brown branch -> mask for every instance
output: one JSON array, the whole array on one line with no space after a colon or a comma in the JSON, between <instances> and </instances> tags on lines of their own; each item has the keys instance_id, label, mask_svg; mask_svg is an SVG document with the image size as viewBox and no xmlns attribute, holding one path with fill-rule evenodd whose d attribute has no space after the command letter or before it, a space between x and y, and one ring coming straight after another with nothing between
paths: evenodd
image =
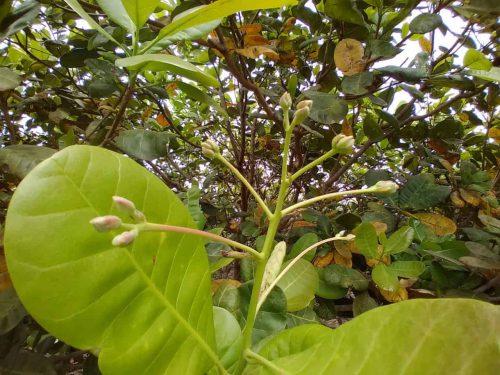
<instances>
[{"instance_id":1,"label":"brown branch","mask_svg":"<svg viewBox=\"0 0 500 375\"><path fill-rule=\"evenodd\" d=\"M118 111L110 128L102 142L101 141L100 146L104 146L110 141L114 138L114 135L123 118L126 111L127 106L132 96L134 91L135 81L135 76L131 76L129 83L126 88L119 104Z\"/></svg>"},{"instance_id":2,"label":"brown branch","mask_svg":"<svg viewBox=\"0 0 500 375\"><path fill-rule=\"evenodd\" d=\"M10 144L14 145L15 144L19 143L19 139L16 128L10 116L9 112L8 101L7 103L8 94L5 94L0 96L0 102L1 108L4 114L5 122L7 126L7 129L9 133L10 140Z\"/></svg>"}]
</instances>

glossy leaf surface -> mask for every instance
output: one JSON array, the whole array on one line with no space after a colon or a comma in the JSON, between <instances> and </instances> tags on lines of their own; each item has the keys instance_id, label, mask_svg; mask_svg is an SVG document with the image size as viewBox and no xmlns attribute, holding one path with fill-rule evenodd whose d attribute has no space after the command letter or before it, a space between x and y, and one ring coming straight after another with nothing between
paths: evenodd
<instances>
[{"instance_id":1,"label":"glossy leaf surface","mask_svg":"<svg viewBox=\"0 0 500 375\"><path fill-rule=\"evenodd\" d=\"M462 299L448 299L422 300L407 301L374 309L364 313L323 337L319 343L315 340L308 340L308 326L303 326L283 332L273 338L261 349L260 354L287 373L295 375L315 374L319 375L342 374L385 374L389 375L424 374L493 374L499 365L499 351L497 343L500 338L500 309L496 306L479 301ZM261 367L260 371L254 368L251 374L273 374L277 373Z\"/></svg>"},{"instance_id":2,"label":"glossy leaf surface","mask_svg":"<svg viewBox=\"0 0 500 375\"><path fill-rule=\"evenodd\" d=\"M131 199L150 221L182 226L194 227L194 223L178 198L157 178L130 159L107 150L89 146L70 146L37 166L22 182L12 199L6 223L5 244L7 263L16 290L26 308L43 327L60 339L76 347L84 349L100 348L99 363L103 374L162 374L168 371L179 373L201 374L208 370L216 360L210 289L209 270L202 239L190 236L177 234L142 233L133 244L125 248L112 247L111 238L118 233L99 233L88 223L93 217L110 214L121 215L112 206L111 196L118 195ZM40 233L44 233L45 241L40 241ZM123 221L131 220L122 216Z\"/></svg>"},{"instance_id":3,"label":"glossy leaf surface","mask_svg":"<svg viewBox=\"0 0 500 375\"><path fill-rule=\"evenodd\" d=\"M285 294L287 301L287 311L296 311L301 310L308 306L311 300L313 299L319 284L318 274L311 263L300 258L279 281L277 284ZM287 266L288 262L283 265L283 268Z\"/></svg>"}]
</instances>

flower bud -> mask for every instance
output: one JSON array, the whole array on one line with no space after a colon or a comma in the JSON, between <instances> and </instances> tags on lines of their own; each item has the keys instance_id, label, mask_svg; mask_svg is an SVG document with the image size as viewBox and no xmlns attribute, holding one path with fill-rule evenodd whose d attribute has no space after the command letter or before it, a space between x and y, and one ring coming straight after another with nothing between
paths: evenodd
<instances>
[{"instance_id":1,"label":"flower bud","mask_svg":"<svg viewBox=\"0 0 500 375\"><path fill-rule=\"evenodd\" d=\"M116 216L110 215L106 216L103 216L94 218L90 222L98 232L107 232L114 229L118 229L122 226L122 222L120 218Z\"/></svg>"},{"instance_id":2,"label":"flower bud","mask_svg":"<svg viewBox=\"0 0 500 375\"><path fill-rule=\"evenodd\" d=\"M372 188L377 192L379 193L392 194L396 192L399 188L399 187L395 182L391 181L378 181Z\"/></svg>"},{"instance_id":3,"label":"flower bud","mask_svg":"<svg viewBox=\"0 0 500 375\"><path fill-rule=\"evenodd\" d=\"M312 107L313 101L311 100L303 100L298 103L296 107L298 111L299 110L307 107L310 110Z\"/></svg>"},{"instance_id":4,"label":"flower bud","mask_svg":"<svg viewBox=\"0 0 500 375\"><path fill-rule=\"evenodd\" d=\"M220 149L218 145L214 142L209 139L204 142L201 143L202 151L203 155L211 159L216 155L214 154L218 154L220 153Z\"/></svg>"},{"instance_id":5,"label":"flower bud","mask_svg":"<svg viewBox=\"0 0 500 375\"><path fill-rule=\"evenodd\" d=\"M284 112L290 109L292 105L292 100L291 95L287 92L285 92L281 97L279 103Z\"/></svg>"},{"instance_id":6,"label":"flower bud","mask_svg":"<svg viewBox=\"0 0 500 375\"><path fill-rule=\"evenodd\" d=\"M126 213L132 216L136 209L134 203L131 201L123 197L118 196L114 196L112 197L115 207L120 211Z\"/></svg>"},{"instance_id":7,"label":"flower bud","mask_svg":"<svg viewBox=\"0 0 500 375\"><path fill-rule=\"evenodd\" d=\"M292 121L291 126L292 128L301 123L308 117L310 112L310 108L306 106L299 109L295 112L294 117Z\"/></svg>"},{"instance_id":8,"label":"flower bud","mask_svg":"<svg viewBox=\"0 0 500 375\"><path fill-rule=\"evenodd\" d=\"M121 247L125 247L132 243L137 237L139 233L137 229L132 229L132 230L124 232L114 237L112 241L112 245L114 246Z\"/></svg>"},{"instance_id":9,"label":"flower bud","mask_svg":"<svg viewBox=\"0 0 500 375\"><path fill-rule=\"evenodd\" d=\"M332 140L332 148L336 153L345 155L350 153L352 150L354 144L354 140L353 136L347 136L343 134L337 134Z\"/></svg>"}]
</instances>

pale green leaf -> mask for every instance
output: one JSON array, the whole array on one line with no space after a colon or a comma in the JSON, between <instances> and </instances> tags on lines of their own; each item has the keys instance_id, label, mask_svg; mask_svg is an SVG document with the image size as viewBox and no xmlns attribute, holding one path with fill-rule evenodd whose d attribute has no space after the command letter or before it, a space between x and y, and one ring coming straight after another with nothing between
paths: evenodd
<instances>
[{"instance_id":1,"label":"pale green leaf","mask_svg":"<svg viewBox=\"0 0 500 375\"><path fill-rule=\"evenodd\" d=\"M489 81L496 82L500 82L500 67L492 67L489 71L481 70L467 69L466 68L465 73L484 80Z\"/></svg>"},{"instance_id":2,"label":"pale green leaf","mask_svg":"<svg viewBox=\"0 0 500 375\"><path fill-rule=\"evenodd\" d=\"M56 151L56 150L41 146L27 145L12 145L0 149L0 167L4 168L5 166L8 172L19 178L23 178L39 163L53 155Z\"/></svg>"},{"instance_id":3,"label":"pale green leaf","mask_svg":"<svg viewBox=\"0 0 500 375\"><path fill-rule=\"evenodd\" d=\"M397 276L387 265L380 263L373 268L372 273L372 279L378 287L387 291L392 292L397 291L400 287L399 281Z\"/></svg>"},{"instance_id":4,"label":"pale green leaf","mask_svg":"<svg viewBox=\"0 0 500 375\"><path fill-rule=\"evenodd\" d=\"M400 228L390 236L384 246L384 254L395 254L406 250L411 244L414 237L414 229L408 226L404 226Z\"/></svg>"},{"instance_id":5,"label":"pale green leaf","mask_svg":"<svg viewBox=\"0 0 500 375\"><path fill-rule=\"evenodd\" d=\"M391 271L395 274L400 277L409 278L416 278L422 274L425 270L425 264L420 261L395 261L388 266Z\"/></svg>"},{"instance_id":6,"label":"pale green leaf","mask_svg":"<svg viewBox=\"0 0 500 375\"><path fill-rule=\"evenodd\" d=\"M362 223L357 227L355 231L356 237L355 239L356 245L362 254L369 258L376 258L378 255L378 239L375 228L371 223Z\"/></svg>"},{"instance_id":7,"label":"pale green leaf","mask_svg":"<svg viewBox=\"0 0 500 375\"><path fill-rule=\"evenodd\" d=\"M237 320L230 312L223 308L215 306L213 307L214 317L214 325L215 329L217 353L225 368L230 368L240 357L243 345L241 329Z\"/></svg>"},{"instance_id":8,"label":"pale green leaf","mask_svg":"<svg viewBox=\"0 0 500 375\"><path fill-rule=\"evenodd\" d=\"M26 308L42 327L65 343L81 349L100 349L99 365L103 374L164 374L167 368L175 373L203 374L218 360L215 351L209 269L203 241L197 237L175 234L142 233L129 247L113 247L110 240L118 233L98 233L89 222L94 217L112 214L121 215L125 223L131 220L112 206L112 195L118 195L132 200L150 221L194 228L194 223L180 200L156 177L128 157L100 148L88 146L70 146L41 163L20 183L10 203L5 230L5 249L8 268L18 295Z\"/></svg>"},{"instance_id":9,"label":"pale green leaf","mask_svg":"<svg viewBox=\"0 0 500 375\"><path fill-rule=\"evenodd\" d=\"M97 0L97 2L101 8L112 21L121 26L126 30L133 34L137 31L136 25L129 15L123 3L125 1L119 0Z\"/></svg>"},{"instance_id":10,"label":"pale green leaf","mask_svg":"<svg viewBox=\"0 0 500 375\"><path fill-rule=\"evenodd\" d=\"M301 310L308 306L314 296L319 284L319 281L317 273L311 263L303 259L299 259L287 272L279 281L277 284L283 291L287 299L287 311L296 311ZM283 268L286 267L289 262L283 264Z\"/></svg>"},{"instance_id":11,"label":"pale green leaf","mask_svg":"<svg viewBox=\"0 0 500 375\"><path fill-rule=\"evenodd\" d=\"M340 99L337 95L314 91L309 90L303 93L307 98L313 100L313 103L310 114L310 118L323 124L331 124L334 122L339 122L343 120L347 114L348 110L347 104L344 100Z\"/></svg>"},{"instance_id":12,"label":"pale green leaf","mask_svg":"<svg viewBox=\"0 0 500 375\"><path fill-rule=\"evenodd\" d=\"M201 70L192 64L177 56L162 54L150 54L146 55L140 55L115 60L115 65L132 70L143 71L147 70L152 71L168 71L172 73L180 75L198 82L206 86L218 87L219 83L217 79Z\"/></svg>"},{"instance_id":13,"label":"pale green leaf","mask_svg":"<svg viewBox=\"0 0 500 375\"><path fill-rule=\"evenodd\" d=\"M131 156L144 160L153 160L166 155L167 153L167 146L170 140L176 136L167 132L162 132L138 129L127 130L120 133L116 140L117 146L123 151Z\"/></svg>"},{"instance_id":14,"label":"pale green leaf","mask_svg":"<svg viewBox=\"0 0 500 375\"><path fill-rule=\"evenodd\" d=\"M492 62L486 58L484 54L474 49L469 49L466 53L464 57L463 62L464 67L477 70L484 71L489 71L492 67Z\"/></svg>"},{"instance_id":15,"label":"pale green leaf","mask_svg":"<svg viewBox=\"0 0 500 375\"><path fill-rule=\"evenodd\" d=\"M335 20L340 21L351 23L366 27L366 25L361 12L356 6L356 3L350 0L325 0L324 9L327 16Z\"/></svg>"},{"instance_id":16,"label":"pale green leaf","mask_svg":"<svg viewBox=\"0 0 500 375\"><path fill-rule=\"evenodd\" d=\"M160 0L121 0L130 18L137 27L139 29L144 25L157 6L160 2ZM114 0L114 2L119 2L118 0Z\"/></svg>"},{"instance_id":17,"label":"pale green leaf","mask_svg":"<svg viewBox=\"0 0 500 375\"><path fill-rule=\"evenodd\" d=\"M470 299L440 299L430 300L418 299L398 303L374 309L362 314L351 321L328 333L321 335L319 327L308 332L308 326L302 326L285 331L274 337L260 350L260 354L289 375L374 374L394 375L441 374L494 374L499 365L500 308L484 302ZM252 365L245 374L260 375L277 373L261 366Z\"/></svg>"},{"instance_id":18,"label":"pale green leaf","mask_svg":"<svg viewBox=\"0 0 500 375\"><path fill-rule=\"evenodd\" d=\"M0 91L5 91L13 89L20 85L21 81L21 77L10 69L6 67L0 67Z\"/></svg>"},{"instance_id":19,"label":"pale green leaf","mask_svg":"<svg viewBox=\"0 0 500 375\"><path fill-rule=\"evenodd\" d=\"M442 19L440 15L432 13L424 13L426 14L421 14L414 18L410 23L409 28L410 26L410 31L416 34L424 34L432 31L437 28L442 24Z\"/></svg>"}]
</instances>

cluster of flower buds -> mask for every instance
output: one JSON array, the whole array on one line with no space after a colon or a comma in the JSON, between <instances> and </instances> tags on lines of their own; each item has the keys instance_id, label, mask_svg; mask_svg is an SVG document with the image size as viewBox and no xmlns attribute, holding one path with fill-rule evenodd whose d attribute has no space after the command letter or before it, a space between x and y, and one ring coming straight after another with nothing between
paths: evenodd
<instances>
[{"instance_id":1,"label":"cluster of flower buds","mask_svg":"<svg viewBox=\"0 0 500 375\"><path fill-rule=\"evenodd\" d=\"M345 155L351 153L353 148L354 143L354 139L353 136L347 136L343 134L337 134L332 140L332 150L337 154L341 154Z\"/></svg>"},{"instance_id":2,"label":"cluster of flower buds","mask_svg":"<svg viewBox=\"0 0 500 375\"><path fill-rule=\"evenodd\" d=\"M201 143L202 151L203 155L208 158L212 160L215 155L220 153L220 149L218 145L213 141L209 139Z\"/></svg>"},{"instance_id":3,"label":"cluster of flower buds","mask_svg":"<svg viewBox=\"0 0 500 375\"><path fill-rule=\"evenodd\" d=\"M112 241L112 246L125 247L132 243L137 237L139 233L139 229L131 224L124 224L118 216L108 215L94 218L90 222L98 232L108 232L114 230L125 228L132 228L132 229L121 233L114 237ZM134 203L127 199L119 196L113 196L113 201L115 206L118 210L127 214L138 224L143 223L146 221L144 214L135 208Z\"/></svg>"}]
</instances>

